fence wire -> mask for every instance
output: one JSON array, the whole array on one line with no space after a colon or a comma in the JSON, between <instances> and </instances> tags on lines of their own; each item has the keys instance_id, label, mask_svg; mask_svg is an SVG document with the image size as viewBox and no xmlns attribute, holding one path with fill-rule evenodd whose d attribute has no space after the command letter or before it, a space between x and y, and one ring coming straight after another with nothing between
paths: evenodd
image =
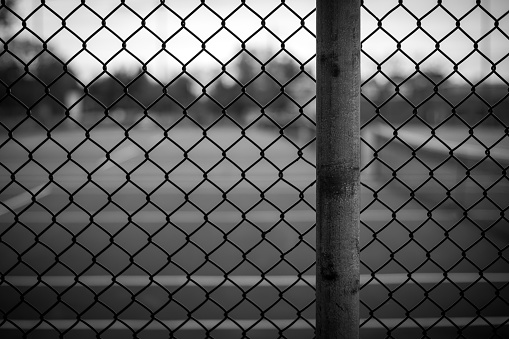
<instances>
[{"instance_id":1,"label":"fence wire","mask_svg":"<svg viewBox=\"0 0 509 339\"><path fill-rule=\"evenodd\" d=\"M272 337L293 337L297 330L313 335L314 283L310 277L314 268L314 166L313 151L314 101L313 48L305 59L292 54L292 48L303 35L314 41L314 31L305 24L314 14L314 7L298 11L283 2L260 5L255 2L230 2L230 8L211 1L178 4L167 1L72 2L72 6L53 1L23 2L2 1L0 11L6 34L2 35L0 102L2 109L2 191L0 247L1 251L2 338L98 337L175 338L252 337L268 331ZM286 37L274 33L281 16L293 23ZM276 48L268 50L251 46L258 36L275 41ZM84 73L76 64L85 60L95 72ZM231 43L237 47L229 54L219 53ZM241 21L256 23L241 32ZM146 56L146 49L156 45L153 55ZM65 54L58 43L64 40Z\"/></svg>"},{"instance_id":2,"label":"fence wire","mask_svg":"<svg viewBox=\"0 0 509 339\"><path fill-rule=\"evenodd\" d=\"M314 338L315 287L314 49L304 44L315 39L315 7L296 1L232 1L227 5L209 0L178 4L162 0L142 6L143 1L71 2L47 1L2 1L0 5L1 44L0 59L0 177L0 252L1 336L6 338L117 337L224 338ZM507 53L502 46L509 41L508 10L504 1L455 2L366 1L362 2L362 109L361 336L382 338L507 338L509 314L507 165L509 157ZM238 47L225 52L227 43Z\"/></svg>"},{"instance_id":3,"label":"fence wire","mask_svg":"<svg viewBox=\"0 0 509 339\"><path fill-rule=\"evenodd\" d=\"M372 328L382 327L386 338L406 337L437 338L501 338L507 336L508 312L508 258L507 217L508 167L507 72L507 50L495 46L508 43L507 3L494 1L447 2L439 1L418 4L409 0L377 3L365 1L362 5L363 26L362 55L366 71L362 86L362 129L364 153L363 174L362 244L361 259L366 276L361 292L361 327L368 331ZM392 48L381 49L382 44Z\"/></svg>"}]
</instances>

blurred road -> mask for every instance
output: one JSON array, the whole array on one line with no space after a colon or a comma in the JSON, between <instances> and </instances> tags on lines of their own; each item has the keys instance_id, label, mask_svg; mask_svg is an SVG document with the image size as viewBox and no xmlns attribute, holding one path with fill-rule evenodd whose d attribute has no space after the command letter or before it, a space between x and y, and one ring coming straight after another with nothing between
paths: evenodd
<instances>
[{"instance_id":1,"label":"blurred road","mask_svg":"<svg viewBox=\"0 0 509 339\"><path fill-rule=\"evenodd\" d=\"M94 337L93 327L113 338L126 335L126 331L152 329L150 338L165 337L169 328L180 338L202 336L207 327L216 338L238 337L244 327L250 338L279 337L277 327L284 328L286 338L313 338L314 311L315 181L314 153L299 155L296 147L280 136L260 129L248 129L243 137L239 130L218 128L204 134L201 130L186 128L165 132L148 129L131 130L129 134L110 128L98 128L89 133L67 130L51 135L33 135L1 140L0 204L0 279L1 310L8 322L0 322L2 338L21 338L21 331L37 326L38 338L44 338L52 327L64 331L70 328L74 338ZM386 336L385 326L400 325L392 336L413 337L431 325L430 338L449 338L458 331L445 315L461 326L473 323L465 332L483 337L491 332L488 323L507 329L509 290L508 221L493 202L479 201L469 193L462 202L469 204L468 213L450 202L438 204L445 192L424 186L415 193L420 200L411 199L410 191L398 181L387 182L378 171L363 175L361 227L361 318L363 338ZM490 189L490 195L507 210L504 183Z\"/></svg>"},{"instance_id":2,"label":"blurred road","mask_svg":"<svg viewBox=\"0 0 509 339\"><path fill-rule=\"evenodd\" d=\"M2 309L13 322L0 325L0 329L31 328L42 312L58 328L69 328L69 319L84 318L95 328L108 328L107 320L115 319L114 312L132 328L143 328L153 312L160 321L151 322L148 326L156 331L168 326L192 336L202 329L200 324L239 336L237 321L245 328L254 327L253 333L290 325L289 332L306 330L312 334L312 324L305 319L314 319L314 166L309 161L315 157L309 154L299 158L295 147L277 135L259 130L248 130L243 138L239 130L224 129L212 130L205 136L200 130L187 128L169 132L166 139L162 131L140 129L131 132L126 140L124 133L110 129L98 129L87 139L84 132L66 131L52 136L52 140L36 135L8 141L1 148L3 163L1 200L5 205L1 211L0 269L8 283L1 284ZM42 282L34 288L36 275L43 275ZM297 274L313 277L300 281ZM190 316L201 323L184 321ZM123 328L122 323L115 322L114 328ZM226 314L231 320L221 321ZM149 274L156 282L148 281ZM272 278L263 279L262 274Z\"/></svg>"}]
</instances>

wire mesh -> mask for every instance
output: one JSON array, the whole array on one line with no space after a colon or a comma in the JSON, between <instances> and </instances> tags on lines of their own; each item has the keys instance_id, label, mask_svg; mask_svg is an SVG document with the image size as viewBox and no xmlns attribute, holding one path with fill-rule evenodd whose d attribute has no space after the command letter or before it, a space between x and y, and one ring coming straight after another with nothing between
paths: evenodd
<instances>
[{"instance_id":1,"label":"wire mesh","mask_svg":"<svg viewBox=\"0 0 509 339\"><path fill-rule=\"evenodd\" d=\"M260 8L256 2L234 2L227 8L212 1L200 1L183 5L166 1L68 2L1 2L0 13L5 29L2 37L0 99L2 114L2 190L0 247L2 258L0 287L2 298L0 330L3 337L151 337L252 337L265 333L272 337L291 337L297 332L313 337L314 283L311 278L314 268L314 135L313 49L304 59L293 54L292 48L303 35L314 41L314 31L305 22L314 16L314 7L294 9L284 2L273 2ZM277 49L263 50L255 44L257 35L276 42ZM274 33L281 16L293 21L290 30ZM241 32L238 21L251 20L257 22ZM85 61L94 69L85 74L76 65ZM230 54L220 53L232 40L235 47ZM61 40L69 47L63 54ZM156 45L150 56L145 52Z\"/></svg>"},{"instance_id":2,"label":"wire mesh","mask_svg":"<svg viewBox=\"0 0 509 339\"><path fill-rule=\"evenodd\" d=\"M302 54L304 40L314 40L314 8L287 1L266 2L232 1L228 7L212 1L187 2L183 7L164 0L142 7L143 1L76 2L41 1L2 1L0 7L0 111L1 117L0 292L2 297L0 331L3 337L172 337L309 338L314 336L314 49ZM363 337L408 338L503 338L508 336L508 167L507 71L508 9L503 1L472 2L363 1L362 6L362 131L363 139L361 234L361 333ZM81 62L92 69L86 76L76 70ZM56 47L58 40L70 47L64 52ZM122 69L127 60L137 71ZM238 46L225 52L223 42ZM272 49L260 49L259 40L268 44Z\"/></svg>"},{"instance_id":3,"label":"wire mesh","mask_svg":"<svg viewBox=\"0 0 509 339\"><path fill-rule=\"evenodd\" d=\"M410 1L376 2L364 1L362 5L363 26L362 55L365 69L362 86L363 184L362 235L361 260L366 278L361 290L361 327L367 333L379 327L386 338L420 337L425 338L502 338L507 336L508 312L507 201L508 184L507 169L508 121L505 113L507 106L507 51L494 46L507 43L507 3L497 1L453 2L437 1L418 4ZM382 50L381 45L391 46Z\"/></svg>"}]
</instances>

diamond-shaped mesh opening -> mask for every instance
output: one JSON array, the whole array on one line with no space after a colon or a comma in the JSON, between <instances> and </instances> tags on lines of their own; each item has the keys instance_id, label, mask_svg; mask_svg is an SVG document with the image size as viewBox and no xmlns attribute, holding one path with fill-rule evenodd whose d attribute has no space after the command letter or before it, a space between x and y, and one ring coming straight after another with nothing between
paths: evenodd
<instances>
[{"instance_id":1,"label":"diamond-shaped mesh opening","mask_svg":"<svg viewBox=\"0 0 509 339\"><path fill-rule=\"evenodd\" d=\"M507 202L502 199L507 189L507 155L508 122L498 111L499 107L507 105L507 70L502 70L500 60L508 55L501 50L508 41L505 27L500 28L508 13L505 1L484 1L468 4L456 1L428 3L364 1L361 6L362 20L362 59L364 63L361 106L363 167L361 174L363 208L361 212L361 282L363 273L372 275L361 288L361 326L365 333L377 333L378 337L393 338L417 337L428 338L442 337L461 338L487 337L502 338L507 335L506 307L507 303L507 242L496 240L495 232L507 223Z\"/></svg>"},{"instance_id":2,"label":"diamond-shaped mesh opening","mask_svg":"<svg viewBox=\"0 0 509 339\"><path fill-rule=\"evenodd\" d=\"M147 337L164 332L166 337L312 338L314 334L315 216L315 10L312 1L192 1L184 2L102 1L4 1L0 2L0 259L1 336L109 336ZM509 304L507 242L509 120L507 116L509 9L505 1L486 0L474 2L362 1L361 194L361 336L383 338L507 338Z\"/></svg>"},{"instance_id":3,"label":"diamond-shaped mesh opening","mask_svg":"<svg viewBox=\"0 0 509 339\"><path fill-rule=\"evenodd\" d=\"M1 5L0 100L2 135L0 146L2 186L0 193L0 233L2 317L0 331L9 337L13 332L65 336L78 332L106 337L120 333L143 337L165 330L174 338L200 332L207 338L236 333L244 337L270 332L273 336L292 337L296 330L313 338L314 283L304 283L301 276L314 276L314 83L314 6L261 3L214 2L170 3L115 2L47 3L2 1ZM298 46L305 41L311 47L302 52Z\"/></svg>"}]
</instances>

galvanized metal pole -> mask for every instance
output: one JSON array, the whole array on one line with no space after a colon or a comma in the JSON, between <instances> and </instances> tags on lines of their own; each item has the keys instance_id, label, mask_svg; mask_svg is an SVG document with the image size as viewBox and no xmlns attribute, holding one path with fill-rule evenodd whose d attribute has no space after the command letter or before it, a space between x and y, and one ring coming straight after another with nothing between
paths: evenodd
<instances>
[{"instance_id":1,"label":"galvanized metal pole","mask_svg":"<svg viewBox=\"0 0 509 339\"><path fill-rule=\"evenodd\" d=\"M317 316L316 333L318 339L340 338L359 339L359 276L360 272L359 245L360 179L360 0L317 0L317 192Z\"/></svg>"}]
</instances>

